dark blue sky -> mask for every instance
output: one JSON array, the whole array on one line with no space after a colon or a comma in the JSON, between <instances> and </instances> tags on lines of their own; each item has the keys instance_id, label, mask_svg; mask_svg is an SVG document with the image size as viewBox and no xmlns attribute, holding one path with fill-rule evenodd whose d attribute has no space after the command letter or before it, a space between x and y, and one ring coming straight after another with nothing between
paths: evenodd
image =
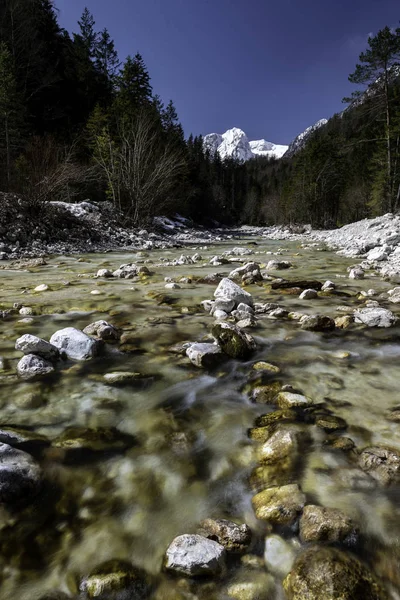
<instances>
[{"instance_id":1,"label":"dark blue sky","mask_svg":"<svg viewBox=\"0 0 400 600\"><path fill-rule=\"evenodd\" d=\"M347 82L348 74L353 71L360 52L365 50L368 34L375 33L386 25L397 26L400 19L400 0L56 0L61 25L70 31L77 31L77 21L86 5L94 15L98 30L107 27L115 41L121 58L140 51L149 70L154 90L166 101L173 99L186 134L221 133L234 126L242 128L251 139L265 138L276 143L288 143L300 132L320 118L328 117L342 109L341 98L355 88Z\"/></svg>"}]
</instances>

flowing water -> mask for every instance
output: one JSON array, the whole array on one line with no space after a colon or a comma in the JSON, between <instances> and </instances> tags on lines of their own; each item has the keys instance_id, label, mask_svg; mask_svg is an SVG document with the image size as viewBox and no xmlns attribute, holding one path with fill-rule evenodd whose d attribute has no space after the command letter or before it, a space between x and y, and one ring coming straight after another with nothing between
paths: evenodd
<instances>
[{"instance_id":1,"label":"flowing water","mask_svg":"<svg viewBox=\"0 0 400 600\"><path fill-rule=\"evenodd\" d=\"M358 327L327 333L302 332L297 322L261 316L252 333L259 347L250 362L230 360L211 372L195 368L186 357L169 351L172 344L209 339L213 318L201 309L200 301L213 297L215 284L181 284L181 289L166 291L164 277L200 277L211 272L227 273L241 262L215 267L207 265L209 258L234 246L232 241L205 248L185 248L184 255L200 252L204 260L194 265L168 266L163 263L182 255L182 249L156 250L146 254L116 253L48 258L47 265L30 270L0 270L1 308L10 308L15 302L35 309L31 322L20 322L23 317L16 313L0 322L0 354L5 360L5 370L0 373L0 425L24 428L53 440L70 427L115 427L123 434L135 435L136 443L127 450L70 455L50 446L38 454L48 485L38 501L21 512L0 511L0 542L1 600L38 598L47 590L60 590L77 596L80 579L101 562L115 558L126 559L152 573L158 585L153 598L226 598L230 579L247 574L239 563L222 581L183 585L181 580L162 574L163 552L176 535L195 532L203 518L229 518L250 525L255 537L250 553L262 557L266 523L256 520L251 504L252 490L248 479L257 462L248 431L258 416L274 409L249 401L250 367L260 359L280 367L279 381L299 389L348 423L346 434L360 448L381 443L400 450L400 424L387 419L388 412L400 403L399 386L400 326L382 330ZM346 453L331 451L321 430L313 433L295 477L310 502L342 509L360 523L364 542L357 552L389 586L394 599L399 588L400 532L399 489L349 485L352 462ZM121 328L129 337L124 354L111 345L100 358L84 363L65 363L59 374L43 382L19 382L14 371L21 354L13 349L16 338L26 332L48 339L56 330L71 326L81 329L102 318ZM256 302L276 302L292 311L338 316L337 306L359 307L358 292L372 288L382 293L394 286L371 276L361 281L349 281L345 270L352 262L333 253L286 242L280 258L293 262L293 270L272 273L286 278L332 280L346 296L332 295L309 301L271 290L267 282L247 287ZM126 262L144 263L153 274L138 281L92 278L99 268L115 269ZM282 246L282 242L242 238L234 244L254 250L250 259L265 264ZM140 380L122 386L106 385L103 374L118 371L140 373ZM275 576L273 590L266 598L284 598L281 576ZM41 282L51 287L42 293L32 291ZM295 530L282 534L297 539Z\"/></svg>"}]
</instances>

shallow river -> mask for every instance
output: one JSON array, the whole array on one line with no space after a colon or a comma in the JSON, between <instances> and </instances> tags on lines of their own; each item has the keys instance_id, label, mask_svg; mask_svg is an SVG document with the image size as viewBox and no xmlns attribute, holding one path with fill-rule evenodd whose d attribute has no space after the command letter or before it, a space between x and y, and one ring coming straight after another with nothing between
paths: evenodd
<instances>
[{"instance_id":1,"label":"shallow river","mask_svg":"<svg viewBox=\"0 0 400 600\"><path fill-rule=\"evenodd\" d=\"M347 422L347 430L339 433L352 439L358 449L377 444L400 448L400 423L388 420L388 413L400 403L399 384L400 326L382 330L358 326L329 333L302 331L296 321L261 316L256 327L248 331L255 337L258 349L249 361L228 361L214 371L198 370L186 357L169 351L172 344L209 339L213 318L202 310L199 302L213 297L216 284L181 284L181 289L165 290L164 277L200 277L212 272L227 273L249 258L265 265L280 248L281 258L294 263L291 270L270 272L272 276L293 279L333 280L344 296L330 295L309 301L271 289L267 282L246 287L256 302L275 302L292 311L340 316L337 306L349 306L348 313L364 303L356 297L361 290L386 291L394 286L371 275L360 281L348 280L347 267L354 262L327 251L301 247L297 244L246 238L203 248L194 247L135 254L116 253L49 258L46 265L31 270L0 270L1 309L10 309L15 302L33 308L35 314L29 324L17 312L0 321L0 354L5 360L5 370L0 371L0 425L24 428L55 441L68 427L113 427L135 438L134 444L119 451L114 445L89 454L36 445L34 453L42 465L47 483L38 500L20 512L0 509L0 544L1 600L30 600L57 589L77 598L81 578L106 559L126 559L148 571L156 581L153 599L227 599L230 582L251 577L240 560L222 580L190 583L161 573L164 551L176 535L195 532L203 518L224 518L247 523L253 530L253 543L248 553L263 558L266 523L255 518L252 506L251 472L257 465L254 442L247 435L257 418L275 408L250 401L253 363L265 360L281 369L275 380L300 390ZM396 599L400 586L400 487L355 485L351 473L353 463L347 452L335 451L326 443L329 436L312 425L311 441L306 445L294 477L311 503L342 509L359 523L363 542L352 550L370 566ZM102 318L122 329L126 337L123 354L112 344L100 358L84 363L66 363L57 375L44 382L20 382L14 372L21 354L14 350L15 339L26 332L48 339L56 330L71 326L81 329ZM92 278L99 268L115 269L127 261L145 264L153 274L138 281ZM235 246L252 249L255 254L219 268L207 265L209 258ZM118 371L140 373L138 380L120 387L104 383L103 374ZM204 260L193 265L164 266L163 261L199 252ZM282 574L272 573L274 585L265 596L260 592L259 599L283 599ZM296 554L301 548L295 528L281 532ZM32 291L43 282L51 288L45 292Z\"/></svg>"}]
</instances>

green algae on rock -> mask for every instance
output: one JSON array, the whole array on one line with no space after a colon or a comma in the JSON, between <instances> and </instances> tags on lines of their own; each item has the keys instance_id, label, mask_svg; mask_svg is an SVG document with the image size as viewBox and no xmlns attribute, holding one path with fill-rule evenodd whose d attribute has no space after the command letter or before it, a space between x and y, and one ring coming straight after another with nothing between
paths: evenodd
<instances>
[{"instance_id":1,"label":"green algae on rock","mask_svg":"<svg viewBox=\"0 0 400 600\"><path fill-rule=\"evenodd\" d=\"M290 525L294 523L302 511L305 504L306 498L297 484L290 484L279 487L272 487L264 490L255 495L252 499L252 504L257 518L261 520L266 520L273 524L286 525Z\"/></svg>"},{"instance_id":2,"label":"green algae on rock","mask_svg":"<svg viewBox=\"0 0 400 600\"><path fill-rule=\"evenodd\" d=\"M388 600L388 595L375 579L373 574L355 557L335 548L314 546L300 554L294 564L291 572L284 581L284 587L289 600Z\"/></svg>"},{"instance_id":3,"label":"green algae on rock","mask_svg":"<svg viewBox=\"0 0 400 600\"><path fill-rule=\"evenodd\" d=\"M256 346L254 339L249 335L239 329L234 325L229 323L221 322L215 324L212 329L212 334L220 345L224 353L233 358L247 358L255 350Z\"/></svg>"},{"instance_id":4,"label":"green algae on rock","mask_svg":"<svg viewBox=\"0 0 400 600\"><path fill-rule=\"evenodd\" d=\"M108 561L100 565L95 569L86 577L81 582L80 589L88 599L107 600L125 600L128 598L134 598L138 600L144 600L149 597L151 590L151 581L149 576L145 571L134 566L129 562L115 559Z\"/></svg>"}]
</instances>

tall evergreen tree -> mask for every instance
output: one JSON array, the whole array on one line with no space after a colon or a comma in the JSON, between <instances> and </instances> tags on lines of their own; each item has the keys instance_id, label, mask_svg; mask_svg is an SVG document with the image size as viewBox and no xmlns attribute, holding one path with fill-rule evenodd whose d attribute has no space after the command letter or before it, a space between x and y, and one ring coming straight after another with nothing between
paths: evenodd
<instances>
[{"instance_id":1,"label":"tall evergreen tree","mask_svg":"<svg viewBox=\"0 0 400 600\"><path fill-rule=\"evenodd\" d=\"M392 31L388 26L378 32L376 36L368 38L369 48L359 56L360 63L356 65L356 70L348 77L351 83L371 86L371 91L376 100L380 100L385 117L386 125L385 137L386 147L386 181L385 192L387 209L392 210L396 202L393 196L392 127L392 112L390 92L390 84L398 73L395 69L399 66L400 52L400 30ZM346 101L360 98L360 91L356 91L350 99L345 99Z\"/></svg>"}]
</instances>

